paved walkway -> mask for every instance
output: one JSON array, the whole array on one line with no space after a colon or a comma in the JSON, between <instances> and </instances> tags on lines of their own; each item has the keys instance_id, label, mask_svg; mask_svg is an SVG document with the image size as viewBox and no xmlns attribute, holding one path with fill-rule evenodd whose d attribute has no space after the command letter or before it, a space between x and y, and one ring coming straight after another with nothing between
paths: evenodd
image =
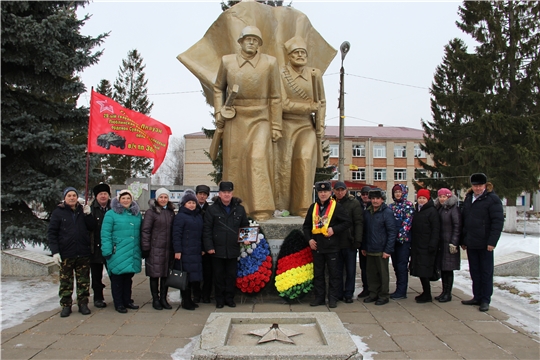
<instances>
[{"instance_id":1,"label":"paved walkway","mask_svg":"<svg viewBox=\"0 0 540 360\"><path fill-rule=\"evenodd\" d=\"M108 288L106 292L107 309L97 309L90 305L92 315L82 316L74 305L72 316L60 319L59 309L41 313L28 319L22 324L2 331L1 359L169 359L176 349L185 347L196 336L200 334L210 313L215 311L236 312L294 312L333 311L337 313L350 333L361 337L374 359L540 359L539 339L508 323L508 315L496 309L495 303L487 313L479 312L477 306L462 306L459 300L470 298L458 290L453 290L454 300L448 303L417 304L414 299L422 287L417 278L410 278L408 299L395 301L383 306L377 306L356 301L352 304L339 303L336 309L329 309L323 306L310 307L308 298L301 304L288 305L276 296L243 297L243 304L237 295L237 308L216 309L214 304L202 304L194 311L187 311L179 308L179 293L174 291L171 301L174 310L157 311L152 308L148 279L140 273L134 278L133 295L135 303L141 305L141 309L123 314L114 311ZM440 282L432 285L434 295L440 292Z\"/></svg>"}]
</instances>

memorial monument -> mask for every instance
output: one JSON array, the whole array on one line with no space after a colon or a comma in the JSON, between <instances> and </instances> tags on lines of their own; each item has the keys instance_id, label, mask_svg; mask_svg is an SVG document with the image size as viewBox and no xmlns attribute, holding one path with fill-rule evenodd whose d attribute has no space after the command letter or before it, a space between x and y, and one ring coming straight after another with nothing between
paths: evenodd
<instances>
[{"instance_id":1,"label":"memorial monument","mask_svg":"<svg viewBox=\"0 0 540 360\"><path fill-rule=\"evenodd\" d=\"M210 154L214 153L221 140L223 152L223 180L235 182L235 195L241 198L248 214L258 220L267 220L275 210L288 210L294 215L304 216L310 203L317 159L324 131L325 102L322 75L336 54L336 50L331 47L313 27L306 15L291 7L273 7L252 1L242 1L221 14L208 30L202 39L177 57L200 81L208 103L214 107L216 130ZM300 60L292 53L299 49L304 51ZM289 71L289 77L284 75L282 71Z\"/></svg>"}]
</instances>

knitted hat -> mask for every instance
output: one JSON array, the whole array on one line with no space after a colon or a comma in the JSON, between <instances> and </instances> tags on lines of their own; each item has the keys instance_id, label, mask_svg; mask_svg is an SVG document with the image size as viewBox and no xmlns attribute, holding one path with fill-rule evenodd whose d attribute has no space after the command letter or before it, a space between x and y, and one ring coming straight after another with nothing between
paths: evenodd
<instances>
[{"instance_id":1,"label":"knitted hat","mask_svg":"<svg viewBox=\"0 0 540 360\"><path fill-rule=\"evenodd\" d=\"M74 191L77 195L78 198L79 194L77 190L73 187L68 187L63 190L63 198L65 199L66 196L69 192Z\"/></svg>"},{"instance_id":2,"label":"knitted hat","mask_svg":"<svg viewBox=\"0 0 540 360\"><path fill-rule=\"evenodd\" d=\"M445 196L450 197L452 196L452 192L447 188L442 188L438 190L438 196L447 195Z\"/></svg>"},{"instance_id":3,"label":"knitted hat","mask_svg":"<svg viewBox=\"0 0 540 360\"><path fill-rule=\"evenodd\" d=\"M206 193L209 197L210 193L210 188L206 185L198 185L196 188L195 192L198 194L199 193Z\"/></svg>"},{"instance_id":4,"label":"knitted hat","mask_svg":"<svg viewBox=\"0 0 540 360\"><path fill-rule=\"evenodd\" d=\"M170 191L164 188L160 188L158 189L157 189L155 194L155 198L158 199L160 195L164 194L168 196L170 200L170 198L171 196Z\"/></svg>"},{"instance_id":5,"label":"knitted hat","mask_svg":"<svg viewBox=\"0 0 540 360\"><path fill-rule=\"evenodd\" d=\"M131 191L127 189L124 189L120 191L119 192L117 196L117 199L120 200L120 197L127 194L130 195L131 199L134 200L134 197Z\"/></svg>"},{"instance_id":6,"label":"knitted hat","mask_svg":"<svg viewBox=\"0 0 540 360\"><path fill-rule=\"evenodd\" d=\"M481 173L474 173L476 174L472 174L470 178L470 181L472 185L479 185L486 184L487 182L487 177L485 174Z\"/></svg>"},{"instance_id":7,"label":"knitted hat","mask_svg":"<svg viewBox=\"0 0 540 360\"><path fill-rule=\"evenodd\" d=\"M395 191L399 191L397 190L401 191L403 190L401 186L399 185L401 184L397 184L393 186L392 190L392 194L396 193L395 192Z\"/></svg>"},{"instance_id":8,"label":"knitted hat","mask_svg":"<svg viewBox=\"0 0 540 360\"><path fill-rule=\"evenodd\" d=\"M103 192L107 192L109 195L110 197L111 193L110 187L108 184L104 183L100 183L93 188L93 193L95 197L100 193Z\"/></svg>"},{"instance_id":9,"label":"knitted hat","mask_svg":"<svg viewBox=\"0 0 540 360\"><path fill-rule=\"evenodd\" d=\"M429 201L430 197L430 191L427 189L419 189L417 193L417 197L421 197L422 196L428 199Z\"/></svg>"},{"instance_id":10,"label":"knitted hat","mask_svg":"<svg viewBox=\"0 0 540 360\"><path fill-rule=\"evenodd\" d=\"M194 201L196 204L198 201L195 192L191 189L186 189L184 192L184 194L181 200L181 206L183 206L189 201Z\"/></svg>"}]
</instances>

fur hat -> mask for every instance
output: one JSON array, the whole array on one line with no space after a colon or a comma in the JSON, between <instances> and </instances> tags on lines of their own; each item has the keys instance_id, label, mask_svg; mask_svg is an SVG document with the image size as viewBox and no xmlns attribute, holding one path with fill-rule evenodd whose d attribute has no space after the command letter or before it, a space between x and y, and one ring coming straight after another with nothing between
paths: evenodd
<instances>
[{"instance_id":1,"label":"fur hat","mask_svg":"<svg viewBox=\"0 0 540 360\"><path fill-rule=\"evenodd\" d=\"M120 197L126 194L130 195L131 199L134 200L135 200L133 195L131 191L127 189L122 189L124 190L119 191L117 197L118 201L120 198Z\"/></svg>"},{"instance_id":2,"label":"fur hat","mask_svg":"<svg viewBox=\"0 0 540 360\"><path fill-rule=\"evenodd\" d=\"M451 191L447 188L441 188L440 190L439 188L437 195L438 193L438 196L446 195L447 197L451 197L453 195Z\"/></svg>"},{"instance_id":3,"label":"fur hat","mask_svg":"<svg viewBox=\"0 0 540 360\"><path fill-rule=\"evenodd\" d=\"M419 189L417 193L417 198L422 196L428 199L428 201L431 197L430 192L428 189Z\"/></svg>"},{"instance_id":4,"label":"fur hat","mask_svg":"<svg viewBox=\"0 0 540 360\"><path fill-rule=\"evenodd\" d=\"M63 190L63 198L64 200L66 196L69 192L74 191L77 195L78 198L79 194L77 190L73 187L68 187Z\"/></svg>"},{"instance_id":5,"label":"fur hat","mask_svg":"<svg viewBox=\"0 0 540 360\"><path fill-rule=\"evenodd\" d=\"M386 195L384 191L382 189L378 188L374 188L369 191L369 198L371 199L376 197L381 198L385 201L386 199Z\"/></svg>"},{"instance_id":6,"label":"fur hat","mask_svg":"<svg viewBox=\"0 0 540 360\"><path fill-rule=\"evenodd\" d=\"M195 192L191 189L186 189L184 192L184 194L181 200L181 206L183 206L189 201L194 201L196 204L198 201Z\"/></svg>"},{"instance_id":7,"label":"fur hat","mask_svg":"<svg viewBox=\"0 0 540 360\"><path fill-rule=\"evenodd\" d=\"M195 193L197 194L203 192L201 193L206 193L209 197L210 193L210 188L206 185L197 185L196 188Z\"/></svg>"},{"instance_id":8,"label":"fur hat","mask_svg":"<svg viewBox=\"0 0 540 360\"><path fill-rule=\"evenodd\" d=\"M219 191L232 191L234 190L234 186L232 182L228 181L221 181L219 185Z\"/></svg>"},{"instance_id":9,"label":"fur hat","mask_svg":"<svg viewBox=\"0 0 540 360\"><path fill-rule=\"evenodd\" d=\"M164 194L168 196L170 200L170 198L171 196L170 191L164 188L160 188L158 189L157 189L155 194L155 198L158 199L160 195Z\"/></svg>"},{"instance_id":10,"label":"fur hat","mask_svg":"<svg viewBox=\"0 0 540 360\"><path fill-rule=\"evenodd\" d=\"M101 183L97 185L92 190L95 197L97 197L98 194L102 192L107 192L109 195L110 197L111 193L110 187L108 184L104 183Z\"/></svg>"},{"instance_id":11,"label":"fur hat","mask_svg":"<svg viewBox=\"0 0 540 360\"><path fill-rule=\"evenodd\" d=\"M487 176L483 173L474 173L476 174L472 174L470 178L470 181L472 185L479 185L486 184L487 182Z\"/></svg>"},{"instance_id":12,"label":"fur hat","mask_svg":"<svg viewBox=\"0 0 540 360\"><path fill-rule=\"evenodd\" d=\"M316 190L317 191L331 191L331 183L328 181L320 181L315 184Z\"/></svg>"}]
</instances>

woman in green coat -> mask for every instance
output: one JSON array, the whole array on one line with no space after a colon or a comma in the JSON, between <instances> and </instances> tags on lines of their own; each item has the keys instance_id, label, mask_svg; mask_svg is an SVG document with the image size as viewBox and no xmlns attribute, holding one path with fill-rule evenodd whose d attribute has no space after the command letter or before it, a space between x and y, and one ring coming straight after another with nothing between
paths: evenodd
<instances>
[{"instance_id":1,"label":"woman in green coat","mask_svg":"<svg viewBox=\"0 0 540 360\"><path fill-rule=\"evenodd\" d=\"M127 308L134 309L140 308L131 301L132 287L132 279L135 273L141 272L141 256L140 239L141 217L139 206L133 199L132 193L128 190L121 190L116 198L112 199L111 204L111 211L107 212L104 218L101 231L102 247L102 253L107 262L107 267L111 282L111 287L114 304L117 311L121 313L127 313Z\"/></svg>"}]
</instances>

